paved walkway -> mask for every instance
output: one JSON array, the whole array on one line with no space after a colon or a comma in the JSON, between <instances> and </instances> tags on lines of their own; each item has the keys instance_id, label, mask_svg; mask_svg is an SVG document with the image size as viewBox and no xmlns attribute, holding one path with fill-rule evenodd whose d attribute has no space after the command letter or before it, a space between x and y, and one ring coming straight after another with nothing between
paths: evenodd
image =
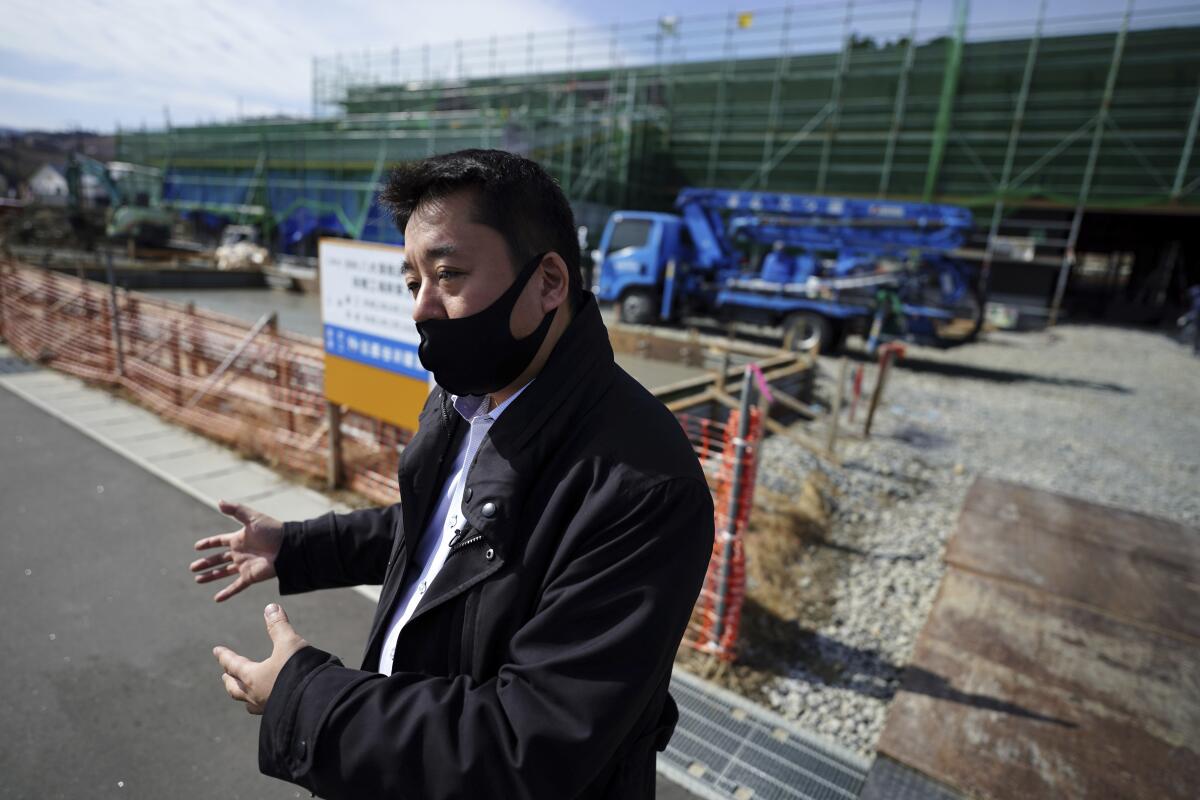
<instances>
[{"instance_id":1,"label":"paved walkway","mask_svg":"<svg viewBox=\"0 0 1200 800\"><path fill-rule=\"evenodd\" d=\"M270 651L261 612L266 603L280 598L268 583L219 605L211 602L212 587L195 585L186 565L194 558L192 543L203 535L230 529L228 520L208 505L147 474L141 466L73 429L10 392L1 390L0 505L6 515L0 550L3 579L0 583L0 658L6 678L0 683L0 714L6 741L0 751L0 798L136 797L141 798L294 798L300 789L262 776L257 769L257 722L225 696L211 647L222 642L251 657L262 658ZM296 627L313 641L356 664L371 621L371 605L350 590L286 598L285 605ZM140 412L97 404L84 412L98 424L108 421L116 434L116 414L138 417ZM49 386L68 380L45 372L4 378ZM147 459L153 438L138 445Z\"/></svg>"}]
</instances>

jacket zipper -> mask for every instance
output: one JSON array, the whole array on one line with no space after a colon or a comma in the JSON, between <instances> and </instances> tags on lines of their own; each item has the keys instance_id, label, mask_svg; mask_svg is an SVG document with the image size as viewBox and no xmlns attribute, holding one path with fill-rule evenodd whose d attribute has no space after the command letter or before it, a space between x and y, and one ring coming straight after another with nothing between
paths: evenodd
<instances>
[{"instance_id":1,"label":"jacket zipper","mask_svg":"<svg viewBox=\"0 0 1200 800\"><path fill-rule=\"evenodd\" d=\"M452 541L448 556L456 552L474 544L484 539L483 535L477 535L456 543L453 539Z\"/></svg>"},{"instance_id":2,"label":"jacket zipper","mask_svg":"<svg viewBox=\"0 0 1200 800\"><path fill-rule=\"evenodd\" d=\"M440 409L443 421L443 426L446 436L448 447L452 440L449 422L450 422L447 407L447 401L448 397L444 390L443 391L440 400Z\"/></svg>"},{"instance_id":3,"label":"jacket zipper","mask_svg":"<svg viewBox=\"0 0 1200 800\"><path fill-rule=\"evenodd\" d=\"M449 551L447 558L457 551L474 544L484 538L482 534L474 532L469 522L465 521L463 527L459 529L449 543Z\"/></svg>"},{"instance_id":4,"label":"jacket zipper","mask_svg":"<svg viewBox=\"0 0 1200 800\"><path fill-rule=\"evenodd\" d=\"M468 521L450 541L447 559L455 553L484 539L481 533L467 538L467 534L472 530ZM447 441L446 449L443 454L443 458L448 451L452 438L449 427L449 418L446 406L447 395L443 392L440 405Z\"/></svg>"}]
</instances>

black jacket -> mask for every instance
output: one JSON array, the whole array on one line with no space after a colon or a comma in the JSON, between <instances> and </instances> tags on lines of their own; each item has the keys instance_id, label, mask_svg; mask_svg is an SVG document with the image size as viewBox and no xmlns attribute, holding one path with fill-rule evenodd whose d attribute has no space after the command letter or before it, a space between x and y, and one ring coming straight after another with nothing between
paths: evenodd
<instances>
[{"instance_id":1,"label":"black jacket","mask_svg":"<svg viewBox=\"0 0 1200 800\"><path fill-rule=\"evenodd\" d=\"M667 689L673 658L703 581L714 538L713 502L696 456L673 415L616 364L595 299L590 293L538 376L494 424L468 469L462 510L472 530L452 552L399 637L392 675L377 674L381 646L409 560L451 466L452 455L467 429L441 389L432 391L399 467L400 504L287 524L277 564L281 595L358 584L383 584L361 670L347 668L336 658L310 645L292 656L278 677L260 725L259 764L262 772L300 785L325 798L642 798L654 795L654 752L665 747L678 715Z\"/></svg>"}]
</instances>

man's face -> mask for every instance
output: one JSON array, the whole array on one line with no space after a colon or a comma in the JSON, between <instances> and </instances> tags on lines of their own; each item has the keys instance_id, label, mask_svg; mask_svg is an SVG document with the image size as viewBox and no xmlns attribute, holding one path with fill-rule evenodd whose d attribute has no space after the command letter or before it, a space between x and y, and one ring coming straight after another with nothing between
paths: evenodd
<instances>
[{"instance_id":1,"label":"man's face","mask_svg":"<svg viewBox=\"0 0 1200 800\"><path fill-rule=\"evenodd\" d=\"M422 205L411 216L405 228L405 280L414 300L413 320L418 323L429 319L451 319L469 316L487 308L511 286L516 275L507 246L502 236L492 228L473 221L473 192L465 190ZM540 301L541 271L535 274L523 291L510 320L510 328L516 338L522 338L536 329L544 314Z\"/></svg>"}]
</instances>

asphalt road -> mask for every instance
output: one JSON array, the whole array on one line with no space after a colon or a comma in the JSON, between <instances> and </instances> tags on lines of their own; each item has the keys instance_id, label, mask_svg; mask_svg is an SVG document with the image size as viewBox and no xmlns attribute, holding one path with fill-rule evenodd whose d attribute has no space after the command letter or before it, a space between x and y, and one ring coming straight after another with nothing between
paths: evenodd
<instances>
[{"instance_id":1,"label":"asphalt road","mask_svg":"<svg viewBox=\"0 0 1200 800\"><path fill-rule=\"evenodd\" d=\"M307 798L306 790L260 775L257 768L258 721L225 695L211 647L220 643L257 660L270 653L261 610L271 600L282 602L299 634L356 667L374 610L369 601L348 589L279 598L273 584L259 585L219 605L212 602L213 584L195 585L187 569L197 537L231 529L228 519L7 391L0 388L0 531L0 658L4 678L0 683L0 798ZM682 800L693 796L659 777L659 798Z\"/></svg>"}]
</instances>

